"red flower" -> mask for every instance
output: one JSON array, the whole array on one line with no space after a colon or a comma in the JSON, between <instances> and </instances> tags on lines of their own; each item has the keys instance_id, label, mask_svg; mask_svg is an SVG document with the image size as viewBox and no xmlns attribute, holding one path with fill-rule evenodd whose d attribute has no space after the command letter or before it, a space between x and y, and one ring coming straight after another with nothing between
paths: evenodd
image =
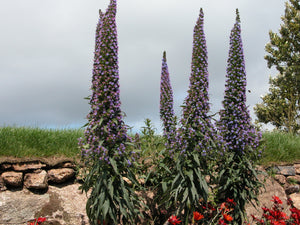
<instances>
[{"instance_id":1,"label":"red flower","mask_svg":"<svg viewBox=\"0 0 300 225\"><path fill-rule=\"evenodd\" d=\"M168 220L168 222L172 224L173 225L179 224L182 222L178 219L180 218L178 218L174 215L172 215Z\"/></svg>"},{"instance_id":2,"label":"red flower","mask_svg":"<svg viewBox=\"0 0 300 225\"><path fill-rule=\"evenodd\" d=\"M34 219L34 222L28 222L28 225L34 225L39 224L46 221L46 218L44 217L39 217L38 219Z\"/></svg>"},{"instance_id":3,"label":"red flower","mask_svg":"<svg viewBox=\"0 0 300 225\"><path fill-rule=\"evenodd\" d=\"M223 219L219 219L218 224L221 225L227 225L227 224Z\"/></svg>"},{"instance_id":4,"label":"red flower","mask_svg":"<svg viewBox=\"0 0 300 225\"><path fill-rule=\"evenodd\" d=\"M233 220L233 219L230 215L226 214L223 214L223 218L227 221L229 222Z\"/></svg>"},{"instance_id":5,"label":"red flower","mask_svg":"<svg viewBox=\"0 0 300 225\"><path fill-rule=\"evenodd\" d=\"M276 204L282 204L282 202L280 198L274 195L273 197L272 195L273 200L270 201L272 201Z\"/></svg>"},{"instance_id":6,"label":"red flower","mask_svg":"<svg viewBox=\"0 0 300 225\"><path fill-rule=\"evenodd\" d=\"M203 219L204 217L202 214L196 211L194 213L193 211L193 216L195 221L197 221Z\"/></svg>"},{"instance_id":7,"label":"red flower","mask_svg":"<svg viewBox=\"0 0 300 225\"><path fill-rule=\"evenodd\" d=\"M37 219L38 224L39 223L47 221L46 220L46 218L45 217L41 217Z\"/></svg>"},{"instance_id":8,"label":"red flower","mask_svg":"<svg viewBox=\"0 0 300 225\"><path fill-rule=\"evenodd\" d=\"M235 204L234 199L227 198L227 200L226 201L231 204L236 205L236 202Z\"/></svg>"}]
</instances>

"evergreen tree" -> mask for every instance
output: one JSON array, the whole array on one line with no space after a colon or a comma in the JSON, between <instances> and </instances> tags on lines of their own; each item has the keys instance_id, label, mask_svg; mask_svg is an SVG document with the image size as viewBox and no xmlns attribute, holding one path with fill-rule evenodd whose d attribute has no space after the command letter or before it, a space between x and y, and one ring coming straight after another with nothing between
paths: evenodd
<instances>
[{"instance_id":1,"label":"evergreen tree","mask_svg":"<svg viewBox=\"0 0 300 225\"><path fill-rule=\"evenodd\" d=\"M256 105L255 110L259 122L266 123L270 123L280 129L295 133L300 130L300 31L300 4L299 0L290 0L286 4L285 13L282 19L283 23L280 28L278 34L271 32L269 33L270 39L270 43L267 44L265 49L268 54L265 57L268 63L269 68L275 66L279 73L276 77L270 79L269 83L270 83L269 93L262 97L263 102Z\"/></svg>"},{"instance_id":2,"label":"evergreen tree","mask_svg":"<svg viewBox=\"0 0 300 225\"><path fill-rule=\"evenodd\" d=\"M166 56L166 52L164 51L163 55L162 64L161 76L160 91L160 118L163 123L163 127L164 135L167 141L167 148L169 148L172 142L173 143L174 142L175 134L176 124L173 107L173 93L171 85Z\"/></svg>"},{"instance_id":3,"label":"evergreen tree","mask_svg":"<svg viewBox=\"0 0 300 225\"><path fill-rule=\"evenodd\" d=\"M217 194L217 200L221 202L228 198L233 199L236 203L233 213L234 220L231 222L238 225L243 223L245 216L245 204L249 201L256 199L261 184L258 179L255 168L253 165L253 156L255 156L255 149L258 147L260 136L255 130L251 123L251 119L246 104L246 75L241 34L240 19L238 10L236 10L236 21L230 35L230 46L228 59L224 100L223 103L223 109L220 113L220 119L218 123L220 133L222 136L227 151L223 157L218 167L219 175Z\"/></svg>"},{"instance_id":4,"label":"evergreen tree","mask_svg":"<svg viewBox=\"0 0 300 225\"><path fill-rule=\"evenodd\" d=\"M107 10L104 14L100 12L100 19L97 26L96 33L96 38L92 85L92 95L90 99L91 110L87 117L88 123L85 132L85 138L79 142L86 167L88 171L81 188L87 192L92 188L86 207L91 224L113 224L126 223L137 221L139 213L139 202L133 190L128 183L124 181L124 177L129 178L132 182L136 182L130 167L131 163L130 153L126 149L126 143L129 139L126 127L122 117L122 113L120 108L118 56L117 29L115 20L116 14L116 0L111 0Z\"/></svg>"}]
</instances>

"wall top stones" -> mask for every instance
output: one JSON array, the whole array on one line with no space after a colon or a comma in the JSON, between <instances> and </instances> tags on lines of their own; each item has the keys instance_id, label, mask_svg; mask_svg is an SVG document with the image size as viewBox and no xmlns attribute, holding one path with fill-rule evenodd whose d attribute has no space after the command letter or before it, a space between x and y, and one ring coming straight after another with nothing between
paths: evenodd
<instances>
[{"instance_id":1,"label":"wall top stones","mask_svg":"<svg viewBox=\"0 0 300 225\"><path fill-rule=\"evenodd\" d=\"M21 189L24 187L30 190L47 190L49 184L60 184L76 180L76 176L78 165L75 161L67 158L26 158L22 159L16 158L0 158L0 191L4 191L7 189L14 189L16 188Z\"/></svg>"}]
</instances>

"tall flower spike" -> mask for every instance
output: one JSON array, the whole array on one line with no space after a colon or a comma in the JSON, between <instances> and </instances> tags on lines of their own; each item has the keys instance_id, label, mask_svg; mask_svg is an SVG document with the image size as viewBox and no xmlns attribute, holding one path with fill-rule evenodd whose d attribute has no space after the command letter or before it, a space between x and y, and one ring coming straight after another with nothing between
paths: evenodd
<instances>
[{"instance_id":1,"label":"tall flower spike","mask_svg":"<svg viewBox=\"0 0 300 225\"><path fill-rule=\"evenodd\" d=\"M223 109L220 113L219 128L221 134L229 151L240 153L244 153L250 147L254 149L258 147L260 136L256 131L251 123L249 111L246 105L246 76L245 65L241 35L240 19L238 10L236 10L236 21L232 30L231 29L229 56L227 62L227 68L225 92L223 103Z\"/></svg>"},{"instance_id":2,"label":"tall flower spike","mask_svg":"<svg viewBox=\"0 0 300 225\"><path fill-rule=\"evenodd\" d=\"M164 50L163 54L162 65L161 75L160 92L160 118L163 123L163 127L164 135L167 140L167 149L174 141L175 135L176 123L174 115L173 104L173 93L171 85L170 80L167 62L166 56L166 52Z\"/></svg>"},{"instance_id":3,"label":"tall flower spike","mask_svg":"<svg viewBox=\"0 0 300 225\"><path fill-rule=\"evenodd\" d=\"M102 160L108 161L110 157L120 156L125 152L125 148L124 144L128 138L126 128L124 124L120 107L121 104L119 94L120 94L119 87L118 51L117 35L117 31L115 18L116 14L116 0L111 0L110 4L107 10L104 14L99 10L99 20L96 31L95 51L94 60L92 84L92 94L90 100L91 110L87 117L88 121L88 124L85 131L85 141L81 140L80 144L82 149L82 154L86 156L92 155Z\"/></svg>"},{"instance_id":4,"label":"tall flower spike","mask_svg":"<svg viewBox=\"0 0 300 225\"><path fill-rule=\"evenodd\" d=\"M200 152L201 154L206 155L211 148L209 142L211 134L214 130L208 113L210 109L208 91L208 62L206 41L203 27L204 21L204 14L201 7L199 17L194 28L193 41L193 48L191 69L190 82L187 98L185 100L185 104L183 107L183 115L181 121L181 128L179 129L178 136L179 145L183 152L196 150Z\"/></svg>"}]
</instances>

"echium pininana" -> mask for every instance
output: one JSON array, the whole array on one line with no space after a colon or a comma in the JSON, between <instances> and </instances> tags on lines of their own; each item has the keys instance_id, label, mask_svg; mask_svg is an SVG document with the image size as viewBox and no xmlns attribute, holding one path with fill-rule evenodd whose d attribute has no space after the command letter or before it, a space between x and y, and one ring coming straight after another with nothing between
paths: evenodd
<instances>
[{"instance_id":1,"label":"echium pininana","mask_svg":"<svg viewBox=\"0 0 300 225\"><path fill-rule=\"evenodd\" d=\"M79 144L81 147L83 156L92 156L99 159L108 162L110 157L121 157L125 150L125 146L124 144L128 138L126 128L122 118L122 114L120 109L118 57L117 32L115 19L116 11L116 1L111 1L111 2L105 14L100 11L100 18L97 26L93 72L92 85L92 94L90 100L91 110L87 117L88 121L88 124L85 131L85 140L81 140Z\"/></svg>"},{"instance_id":2,"label":"echium pininana","mask_svg":"<svg viewBox=\"0 0 300 225\"><path fill-rule=\"evenodd\" d=\"M209 104L208 87L209 84L208 79L208 62L206 41L203 27L204 23L204 15L201 7L199 17L194 28L193 43L193 48L191 68L190 83L187 97L185 100L185 104L183 107L183 115L181 121L181 127L178 132L178 139L181 152L197 150L200 154L205 155L211 150L211 144L209 143L211 139L211 135L214 130L210 117L208 115L210 108Z\"/></svg>"},{"instance_id":3,"label":"echium pininana","mask_svg":"<svg viewBox=\"0 0 300 225\"><path fill-rule=\"evenodd\" d=\"M166 56L166 52L164 51L163 55L162 64L161 74L160 91L160 118L163 123L163 127L164 135L167 141L167 148L174 142L175 134L176 124L173 107L173 93L171 85Z\"/></svg>"},{"instance_id":4,"label":"echium pininana","mask_svg":"<svg viewBox=\"0 0 300 225\"><path fill-rule=\"evenodd\" d=\"M124 181L125 178L132 182L137 182L130 166L132 158L125 145L128 140L127 131L122 115L120 107L118 57L117 33L116 24L116 0L111 0L107 10L103 15L100 11L100 18L96 32L96 41L92 85L92 95L90 99L91 110L87 117L88 121L87 127L85 131L85 139L80 141L79 145L81 146L83 158L85 165L84 169L87 170L81 189L87 192L91 190L86 206L87 215L91 224L137 224L139 217L140 200L129 183Z\"/></svg>"},{"instance_id":5,"label":"echium pininana","mask_svg":"<svg viewBox=\"0 0 300 225\"><path fill-rule=\"evenodd\" d=\"M227 62L227 68L225 92L223 103L223 110L220 111L219 130L223 138L226 147L230 152L234 152L238 154L244 154L247 149L256 149L258 146L260 138L260 134L255 129L251 122L249 111L246 105L246 77L245 64L243 52L243 46L241 36L240 17L237 9L236 14L236 21L232 30L231 29L229 56Z\"/></svg>"}]
</instances>

